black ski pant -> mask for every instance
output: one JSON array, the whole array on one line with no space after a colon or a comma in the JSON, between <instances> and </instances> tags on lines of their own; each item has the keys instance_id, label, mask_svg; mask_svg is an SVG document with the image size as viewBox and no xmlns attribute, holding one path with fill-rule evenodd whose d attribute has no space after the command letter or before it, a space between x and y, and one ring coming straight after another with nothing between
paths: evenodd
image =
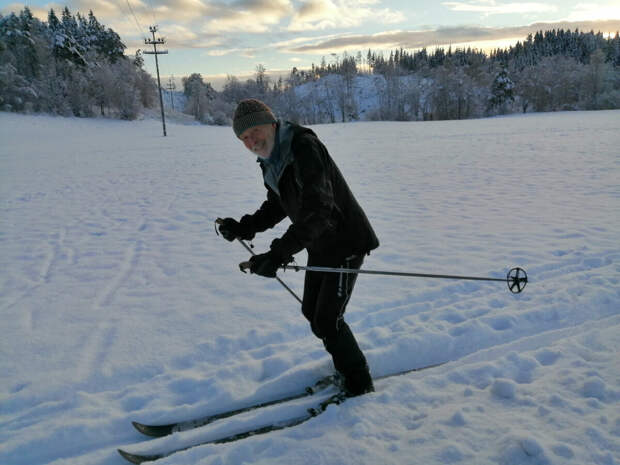
<instances>
[{"instance_id":1,"label":"black ski pant","mask_svg":"<svg viewBox=\"0 0 620 465\"><path fill-rule=\"evenodd\" d=\"M344 313L354 287L358 274L307 271L305 277L302 311L310 323L312 331L318 338L322 339L326 350L331 354L336 370L345 375L354 371L366 369L366 360L351 330L344 320ZM359 269L364 261L364 256L354 256L346 258L317 256L309 254L307 266L339 267Z\"/></svg>"}]
</instances>

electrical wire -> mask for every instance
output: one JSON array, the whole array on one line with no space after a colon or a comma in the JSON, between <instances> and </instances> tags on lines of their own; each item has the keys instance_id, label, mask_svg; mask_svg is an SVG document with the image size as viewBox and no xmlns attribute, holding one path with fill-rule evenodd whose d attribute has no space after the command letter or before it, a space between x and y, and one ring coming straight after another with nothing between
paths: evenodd
<instances>
[{"instance_id":1,"label":"electrical wire","mask_svg":"<svg viewBox=\"0 0 620 465\"><path fill-rule=\"evenodd\" d=\"M153 6L153 4L151 0L148 0L149 5L151 10L151 14L153 21L154 26L156 23L157 25L157 21L155 15L155 10Z\"/></svg>"},{"instance_id":2,"label":"electrical wire","mask_svg":"<svg viewBox=\"0 0 620 465\"><path fill-rule=\"evenodd\" d=\"M124 1L120 0L118 2L119 9L123 12L123 17L124 21L128 21L132 26L130 27L136 27L138 32L138 36L144 38L142 39L146 39L147 35L145 34L145 30L142 29L134 15L134 22L132 22L129 18L130 14L126 14L126 10L124 6L123 7L123 2ZM131 7L130 9L130 13L132 13Z\"/></svg>"},{"instance_id":3,"label":"electrical wire","mask_svg":"<svg viewBox=\"0 0 620 465\"><path fill-rule=\"evenodd\" d=\"M139 30L142 31L146 31L146 29L142 28L142 27L137 18L131 5L129 0L126 0L126 2ZM144 35L144 32L141 33Z\"/></svg>"}]
</instances>

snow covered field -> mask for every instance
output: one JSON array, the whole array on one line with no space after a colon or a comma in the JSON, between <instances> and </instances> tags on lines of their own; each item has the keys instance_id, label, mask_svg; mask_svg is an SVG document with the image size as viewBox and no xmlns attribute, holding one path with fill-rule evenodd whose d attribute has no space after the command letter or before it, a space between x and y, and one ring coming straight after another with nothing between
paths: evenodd
<instances>
[{"instance_id":1,"label":"snow covered field","mask_svg":"<svg viewBox=\"0 0 620 465\"><path fill-rule=\"evenodd\" d=\"M436 368L376 383L377 393L350 400L297 427L228 444L198 447L157 462L163 464L238 465L246 463L270 465L537 464L620 465L620 111L539 114L469 121L336 124L316 127L371 220L383 245L364 262L367 269L501 277L513 266L525 267L531 280L523 294L512 295L502 283L360 276L347 315L377 377L401 369L449 362ZM158 440L148 440L135 431L129 421L168 422L233 408L296 391L333 369L320 341L313 338L296 301L274 281L238 272L237 264L249 255L238 243L228 243L213 232L215 218L253 212L265 196L257 165L228 128L170 125L165 139L158 121L125 122L0 114L0 463L6 465L80 464L108 465L125 463L115 449L153 453L295 415L317 401L300 401ZM286 224L255 239L255 250L262 253ZM301 294L303 273L285 272L281 277Z\"/></svg>"}]
</instances>

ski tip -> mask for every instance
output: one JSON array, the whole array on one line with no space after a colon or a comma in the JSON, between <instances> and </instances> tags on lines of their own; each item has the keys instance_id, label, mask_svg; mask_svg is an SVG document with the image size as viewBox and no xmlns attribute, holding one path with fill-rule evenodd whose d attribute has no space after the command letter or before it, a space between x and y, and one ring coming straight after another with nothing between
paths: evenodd
<instances>
[{"instance_id":1,"label":"ski tip","mask_svg":"<svg viewBox=\"0 0 620 465\"><path fill-rule=\"evenodd\" d=\"M125 459L130 462L136 464L140 464L147 461L150 458L143 456L129 453L121 449L118 449L119 454Z\"/></svg>"},{"instance_id":2,"label":"ski tip","mask_svg":"<svg viewBox=\"0 0 620 465\"><path fill-rule=\"evenodd\" d=\"M153 437L162 437L171 434L173 429L173 425L147 425L134 421L133 420L132 424L137 431L145 435Z\"/></svg>"}]
</instances>

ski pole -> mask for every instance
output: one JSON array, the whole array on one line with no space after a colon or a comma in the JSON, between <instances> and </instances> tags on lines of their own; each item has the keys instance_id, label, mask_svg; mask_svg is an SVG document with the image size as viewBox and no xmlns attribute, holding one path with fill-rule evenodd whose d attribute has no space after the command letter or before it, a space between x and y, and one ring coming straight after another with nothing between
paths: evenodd
<instances>
[{"instance_id":1,"label":"ski pole","mask_svg":"<svg viewBox=\"0 0 620 465\"><path fill-rule=\"evenodd\" d=\"M301 266L295 264L280 267L285 270L340 273L359 274L368 274L394 276L443 279L505 282L512 293L517 294L522 292L528 283L528 279L526 271L519 267L512 268L507 274L506 278L498 278L467 276L418 273L386 271L339 268L312 266ZM301 303L301 299L283 282L276 276L277 281L284 287ZM248 245L242 239L236 238L252 255L256 255Z\"/></svg>"},{"instance_id":2,"label":"ski pole","mask_svg":"<svg viewBox=\"0 0 620 465\"><path fill-rule=\"evenodd\" d=\"M464 280L489 281L506 282L510 291L515 294L523 291L528 281L526 271L518 267L511 269L508 273L506 278L496 278L447 275L385 271L369 270L342 268L338 268L310 266L287 265L282 268L297 271L303 270L308 271L358 274L367 274L410 277L429 278Z\"/></svg>"},{"instance_id":3,"label":"ski pole","mask_svg":"<svg viewBox=\"0 0 620 465\"><path fill-rule=\"evenodd\" d=\"M302 301L292 289L287 285L278 277L276 276L277 281L297 300L302 305ZM236 238L246 250L251 253L252 256L256 255L252 249L242 240L240 238ZM218 218L215 222L215 232L219 237L219 233L217 229L217 225L222 223L222 218Z\"/></svg>"}]
</instances>

